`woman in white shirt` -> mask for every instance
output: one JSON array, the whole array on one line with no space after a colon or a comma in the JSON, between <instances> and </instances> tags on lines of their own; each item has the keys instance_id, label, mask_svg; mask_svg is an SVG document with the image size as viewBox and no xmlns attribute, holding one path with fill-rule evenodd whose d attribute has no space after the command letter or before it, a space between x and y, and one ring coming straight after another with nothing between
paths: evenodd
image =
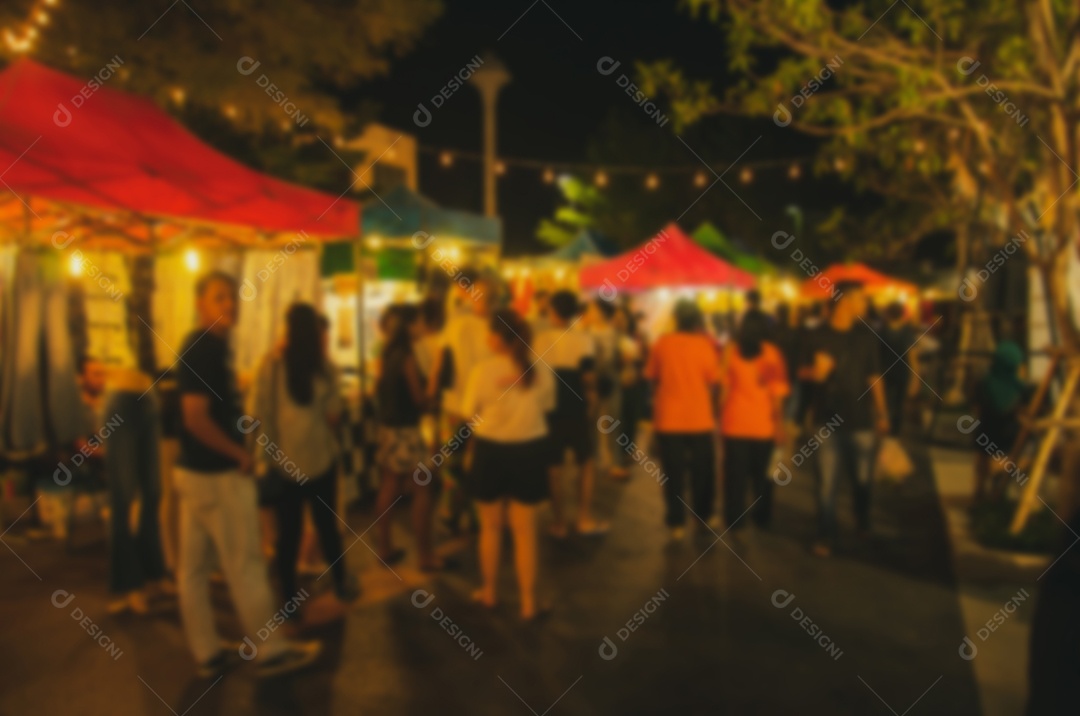
<instances>
[{"instance_id":1,"label":"woman in white shirt","mask_svg":"<svg viewBox=\"0 0 1080 716\"><path fill-rule=\"evenodd\" d=\"M542 613L536 604L537 546L537 505L548 497L548 446L545 414L554 407L554 379L548 370L533 367L534 359L530 346L532 329L514 310L502 309L495 313L491 322L488 340L493 356L482 361L470 373L462 406L464 415L475 416L475 445L469 482L472 495L477 502L480 521L479 554L484 586L473 595L476 601L490 609L497 604L496 589L503 527L507 518L513 535L522 619L533 620Z\"/></svg>"}]
</instances>

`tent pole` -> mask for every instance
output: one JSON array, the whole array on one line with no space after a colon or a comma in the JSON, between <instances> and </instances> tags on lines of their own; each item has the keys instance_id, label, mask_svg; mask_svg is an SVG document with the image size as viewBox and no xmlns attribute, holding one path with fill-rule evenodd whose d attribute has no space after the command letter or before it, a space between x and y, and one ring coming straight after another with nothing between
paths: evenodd
<instances>
[{"instance_id":1,"label":"tent pole","mask_svg":"<svg viewBox=\"0 0 1080 716\"><path fill-rule=\"evenodd\" d=\"M365 302L365 286L363 276L362 260L363 258L362 239L358 236L353 243L354 255L353 257L357 296L356 307L356 330L358 350L358 370L361 414L362 415L367 385L366 366L365 357L366 353L365 316L366 307Z\"/></svg>"}]
</instances>

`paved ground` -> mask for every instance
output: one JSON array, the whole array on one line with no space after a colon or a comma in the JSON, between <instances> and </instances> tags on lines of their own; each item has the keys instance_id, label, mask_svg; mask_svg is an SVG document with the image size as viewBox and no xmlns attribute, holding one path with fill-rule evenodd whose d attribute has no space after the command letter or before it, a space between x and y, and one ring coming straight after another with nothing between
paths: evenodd
<instances>
[{"instance_id":1,"label":"paved ground","mask_svg":"<svg viewBox=\"0 0 1080 716\"><path fill-rule=\"evenodd\" d=\"M351 568L360 572L366 598L341 620L332 620L328 597L313 600L310 633L326 639L327 652L313 671L261 685L246 665L217 682L196 680L174 610L146 619L106 617L106 568L103 544L70 555L49 542L14 543L19 525L4 538L41 580L7 550L0 550L5 588L0 596L0 714L136 714L150 716L217 714L583 714L782 714L980 714L971 662L959 658L958 647L967 630L959 608L946 529L926 455L918 455L919 473L905 484L878 489L875 517L881 536L867 545L847 538L836 557L822 562L804 549L812 530L813 504L808 475L779 490L775 531L751 536L736 555L729 533L720 541L707 531L679 546L667 546L659 518L660 496L656 481L639 474L627 485L605 484L601 499L616 528L604 540L545 544L544 579L557 611L544 625L518 624L509 567L505 605L495 614L484 613L467 602L477 571L471 550L465 548L460 574L426 581L407 567L393 574L380 567L364 543L355 542L347 557ZM119 658L110 657L71 617L77 606L123 650ZM432 616L446 616L476 645L470 655ZM242 637L221 587L219 612L223 632ZM50 601L57 588L74 593L75 600L61 610ZM374 515L350 515L352 530L363 536ZM420 609L410 599L416 588L435 597ZM848 502L841 504L846 534L850 534Z\"/></svg>"}]
</instances>

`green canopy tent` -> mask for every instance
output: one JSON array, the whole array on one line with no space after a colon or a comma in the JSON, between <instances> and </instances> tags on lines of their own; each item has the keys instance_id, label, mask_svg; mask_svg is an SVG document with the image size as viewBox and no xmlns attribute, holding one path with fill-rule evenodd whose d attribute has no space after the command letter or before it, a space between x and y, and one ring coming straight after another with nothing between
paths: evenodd
<instances>
[{"instance_id":1,"label":"green canopy tent","mask_svg":"<svg viewBox=\"0 0 1080 716\"><path fill-rule=\"evenodd\" d=\"M741 250L717 228L711 222L705 221L692 234L693 240L711 253L731 263L741 269L757 276L767 275L776 273L776 267L766 260Z\"/></svg>"}]
</instances>

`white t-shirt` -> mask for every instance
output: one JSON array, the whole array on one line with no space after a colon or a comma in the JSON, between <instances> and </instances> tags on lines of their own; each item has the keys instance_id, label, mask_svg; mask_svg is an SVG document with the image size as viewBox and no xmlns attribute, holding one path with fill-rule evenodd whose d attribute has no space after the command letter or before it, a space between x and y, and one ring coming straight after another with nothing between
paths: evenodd
<instances>
[{"instance_id":1,"label":"white t-shirt","mask_svg":"<svg viewBox=\"0 0 1080 716\"><path fill-rule=\"evenodd\" d=\"M583 361L596 358L596 344L592 336L582 329L574 327L569 329L551 328L538 332L533 341L534 360L542 355L543 362L557 370L581 370Z\"/></svg>"},{"instance_id":2,"label":"white t-shirt","mask_svg":"<svg viewBox=\"0 0 1080 716\"><path fill-rule=\"evenodd\" d=\"M544 370L538 365L532 369L533 383L527 386L521 379L521 369L506 355L496 355L479 363L471 372L462 404L462 413L472 423L477 416L474 432L478 437L497 442L524 442L544 437L547 433L545 414L554 407L555 395L554 378L550 371Z\"/></svg>"},{"instance_id":3,"label":"white t-shirt","mask_svg":"<svg viewBox=\"0 0 1080 716\"><path fill-rule=\"evenodd\" d=\"M462 408L466 383L473 369L482 361L492 356L488 344L489 322L476 314L469 313L456 316L447 323L442 332L440 339L440 349L449 348L452 355L453 367L453 380L451 386L444 391L442 404L444 412L461 415L472 415Z\"/></svg>"},{"instance_id":4,"label":"white t-shirt","mask_svg":"<svg viewBox=\"0 0 1080 716\"><path fill-rule=\"evenodd\" d=\"M581 419L586 415L584 372L594 367L596 350L595 341L586 331L574 327L569 329L553 328L542 332L535 338L533 348L536 354L532 359L543 358L536 366L553 377L558 376L556 405L552 409L552 418Z\"/></svg>"}]
</instances>

